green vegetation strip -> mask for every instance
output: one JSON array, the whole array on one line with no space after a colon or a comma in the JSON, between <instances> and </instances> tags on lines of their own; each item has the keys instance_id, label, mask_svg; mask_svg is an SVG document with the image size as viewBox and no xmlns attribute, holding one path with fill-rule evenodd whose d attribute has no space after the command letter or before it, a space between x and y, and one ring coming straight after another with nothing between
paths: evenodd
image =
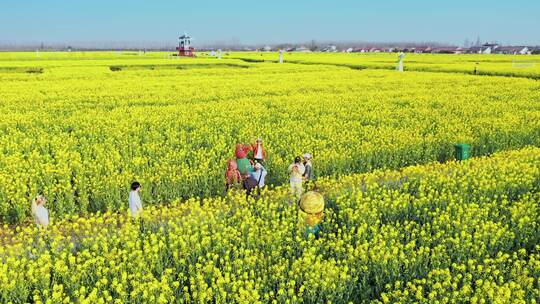
<instances>
[{"instance_id":1,"label":"green vegetation strip","mask_svg":"<svg viewBox=\"0 0 540 304\"><path fill-rule=\"evenodd\" d=\"M202 69L225 68L249 68L249 66L245 65L226 63L213 63L209 64L174 64L152 65L117 65L109 66L110 71L137 70L164 70L177 69L181 70L192 69Z\"/></svg>"}]
</instances>

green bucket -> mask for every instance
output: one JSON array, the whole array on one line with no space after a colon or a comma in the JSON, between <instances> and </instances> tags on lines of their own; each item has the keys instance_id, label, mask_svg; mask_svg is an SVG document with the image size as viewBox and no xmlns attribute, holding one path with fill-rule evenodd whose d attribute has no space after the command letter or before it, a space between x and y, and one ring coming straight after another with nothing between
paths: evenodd
<instances>
[{"instance_id":1,"label":"green bucket","mask_svg":"<svg viewBox=\"0 0 540 304\"><path fill-rule=\"evenodd\" d=\"M458 144L454 146L455 148L455 156L456 160L460 160L461 161L466 160L470 158L470 148L471 148L469 144Z\"/></svg>"}]
</instances>

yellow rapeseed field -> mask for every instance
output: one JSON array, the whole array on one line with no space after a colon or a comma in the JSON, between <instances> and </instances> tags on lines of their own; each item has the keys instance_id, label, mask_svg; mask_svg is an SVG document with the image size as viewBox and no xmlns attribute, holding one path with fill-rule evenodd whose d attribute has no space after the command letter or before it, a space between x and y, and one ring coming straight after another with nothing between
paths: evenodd
<instances>
[{"instance_id":1,"label":"yellow rapeseed field","mask_svg":"<svg viewBox=\"0 0 540 304\"><path fill-rule=\"evenodd\" d=\"M474 155L485 155L495 151L539 144L540 115L538 81L526 79L435 73L398 73L381 70L354 70L343 67L293 64L249 63L236 59L197 58L193 59L165 59L165 53L150 53L142 57L137 53L40 53L38 58L34 53L0 53L1 100L0 151L0 221L19 222L29 218L29 200L41 190L48 198L53 217L124 208L129 182L138 180L144 185L143 200L148 204L166 202L182 197L221 195L226 160L232 157L235 143L248 143L258 137L263 137L268 154L269 183L280 184L286 181L286 167L296 155L306 152L314 154L318 176L366 172L376 168L396 168L413 164L453 159L453 144L471 143Z\"/></svg>"},{"instance_id":2,"label":"yellow rapeseed field","mask_svg":"<svg viewBox=\"0 0 540 304\"><path fill-rule=\"evenodd\" d=\"M175 58L166 53L112 52L48 52L8 53L0 53L0 303L475 303L539 303L540 295L540 87L535 66L518 72L508 65L512 57L409 55L405 73L392 72L393 54L362 55L358 54L285 54L285 64L274 63L277 53L225 53L222 60L202 55L197 58ZM267 153L268 184L258 201L237 191L224 192L226 160L233 158L236 143L249 143L262 137ZM290 199L286 169L296 155L311 152L319 191L325 198L325 209L318 235L307 233L304 215ZM47 197L52 224L40 230L30 223L30 202L40 192ZM141 182L144 210L139 218L131 218L127 210L129 185L134 180ZM454 144L471 144L473 160L455 161ZM481 75L470 75L469 64L477 61L492 70Z\"/></svg>"},{"instance_id":3,"label":"yellow rapeseed field","mask_svg":"<svg viewBox=\"0 0 540 304\"><path fill-rule=\"evenodd\" d=\"M404 59L404 71L420 71L471 74L483 75L506 76L540 79L540 55L509 55L495 54L491 55L475 54L453 54L407 53ZM306 64L321 64L341 66L356 69L384 69L395 70L399 53L304 53L291 52L283 54L284 62ZM263 61L278 62L278 55L274 52L240 52L227 54L227 58L237 58L252 62Z\"/></svg>"},{"instance_id":4,"label":"yellow rapeseed field","mask_svg":"<svg viewBox=\"0 0 540 304\"><path fill-rule=\"evenodd\" d=\"M319 181L320 191L326 195L327 207L319 238L305 234L305 228L298 222L296 206L287 204L287 188L265 191L259 201L233 194L220 198L174 202L167 207L149 207L140 219L130 219L127 213L99 213L89 217L75 216L58 221L42 231L30 226L14 229L4 227L1 236L0 301L48 303L290 303L458 303L534 303L539 298L540 254L539 238L540 208L540 148L525 148L463 163L455 162L408 167L398 171L378 170L371 173L345 176L341 179L324 178Z\"/></svg>"}]
</instances>

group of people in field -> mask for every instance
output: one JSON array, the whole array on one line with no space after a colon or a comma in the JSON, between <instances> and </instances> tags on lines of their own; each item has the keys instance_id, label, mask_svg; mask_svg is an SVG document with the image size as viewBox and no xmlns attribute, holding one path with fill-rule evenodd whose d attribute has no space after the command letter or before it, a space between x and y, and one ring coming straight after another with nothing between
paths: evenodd
<instances>
[{"instance_id":1,"label":"group of people in field","mask_svg":"<svg viewBox=\"0 0 540 304\"><path fill-rule=\"evenodd\" d=\"M266 186L266 177L268 173L267 169L265 168L266 152L263 146L262 139L257 139L255 143L251 145L247 145L237 144L235 151L235 158L227 161L227 167L225 173L225 190L228 191L232 189L245 189L247 197L252 194L253 190L257 189L257 194L260 195L260 190Z\"/></svg>"},{"instance_id":2,"label":"group of people in field","mask_svg":"<svg viewBox=\"0 0 540 304\"><path fill-rule=\"evenodd\" d=\"M236 189L242 189L246 191L246 198L253 194L254 190L257 189L256 197L259 197L261 189L265 187L265 180L268 173L265 164L267 157L266 151L263 145L263 140L259 138L252 144L237 144L235 150L235 158L227 160L227 168L225 174L225 190ZM300 198L304 190L304 182L308 183L314 179L312 161L312 157L310 153L304 153L303 158L299 156L295 157L294 161L288 168L289 181L291 194L296 200Z\"/></svg>"},{"instance_id":3,"label":"group of people in field","mask_svg":"<svg viewBox=\"0 0 540 304\"><path fill-rule=\"evenodd\" d=\"M267 156L266 151L263 145L263 140L259 138L252 144L248 145L240 144L236 145L234 154L235 158L227 161L227 168L225 174L225 190L228 191L233 189L246 191L246 198L253 196L257 198L261 195L261 191L266 185L266 179L268 172L265 166ZM314 179L311 153L304 153L303 157L297 156L287 169L289 180L291 196L295 201L299 201L304 191L304 183L311 183ZM43 227L49 225L49 216L48 211L45 207L46 199L44 195L38 195L32 202L32 214L35 220L36 225ZM134 181L130 187L128 202L129 209L131 216L138 217L141 213L143 209L142 201L140 196L141 186L140 182Z\"/></svg>"}]
</instances>

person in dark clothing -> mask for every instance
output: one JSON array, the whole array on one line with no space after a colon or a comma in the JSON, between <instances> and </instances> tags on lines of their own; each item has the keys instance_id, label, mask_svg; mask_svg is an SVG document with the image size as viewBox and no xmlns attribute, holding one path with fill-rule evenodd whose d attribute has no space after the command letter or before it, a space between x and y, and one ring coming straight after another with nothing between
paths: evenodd
<instances>
[{"instance_id":1,"label":"person in dark clothing","mask_svg":"<svg viewBox=\"0 0 540 304\"><path fill-rule=\"evenodd\" d=\"M313 167L311 161L312 157L310 153L306 153L302 156L304 157L304 162L303 162L305 169L303 176L304 179L306 183L308 183L314 180L313 169Z\"/></svg>"}]
</instances>

